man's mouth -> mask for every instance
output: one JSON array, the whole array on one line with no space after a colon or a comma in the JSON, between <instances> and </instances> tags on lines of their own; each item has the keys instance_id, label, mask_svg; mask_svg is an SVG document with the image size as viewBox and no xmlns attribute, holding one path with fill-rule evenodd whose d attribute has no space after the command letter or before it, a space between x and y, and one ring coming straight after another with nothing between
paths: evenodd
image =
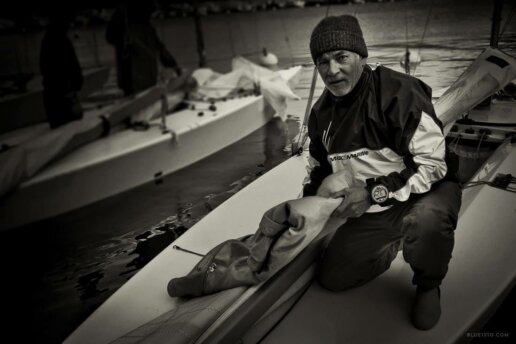
<instances>
[{"instance_id":1,"label":"man's mouth","mask_svg":"<svg viewBox=\"0 0 516 344\"><path fill-rule=\"evenodd\" d=\"M342 83L347 82L346 79L337 79L339 80L330 81L330 84L333 85L337 85Z\"/></svg>"}]
</instances>

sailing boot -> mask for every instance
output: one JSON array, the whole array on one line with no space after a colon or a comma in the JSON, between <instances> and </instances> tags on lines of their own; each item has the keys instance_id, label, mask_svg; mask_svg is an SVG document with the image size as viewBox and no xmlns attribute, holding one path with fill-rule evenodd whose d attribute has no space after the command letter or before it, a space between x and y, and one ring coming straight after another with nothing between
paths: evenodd
<instances>
[{"instance_id":1,"label":"sailing boot","mask_svg":"<svg viewBox=\"0 0 516 344\"><path fill-rule=\"evenodd\" d=\"M423 290L417 289L415 299L412 307L411 318L413 324L417 329L424 330L428 330L434 327L437 323L441 315L440 296L440 288L437 287L429 290Z\"/></svg>"}]
</instances>

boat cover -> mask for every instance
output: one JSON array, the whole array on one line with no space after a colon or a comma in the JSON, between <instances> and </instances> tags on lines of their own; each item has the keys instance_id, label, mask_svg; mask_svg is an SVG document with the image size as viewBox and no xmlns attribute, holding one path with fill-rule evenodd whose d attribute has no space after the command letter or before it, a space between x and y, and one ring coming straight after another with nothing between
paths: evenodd
<instances>
[{"instance_id":1,"label":"boat cover","mask_svg":"<svg viewBox=\"0 0 516 344\"><path fill-rule=\"evenodd\" d=\"M271 105L275 112L282 118L285 116L286 106L286 99L294 99L299 101L300 97L293 93L287 83L278 72L262 67L240 56L232 59L232 71L225 74L218 73L208 68L202 68L194 71L192 75L196 80L198 84L198 89L190 94L194 99L213 100L224 99L238 94L244 91L248 91L259 90L267 103Z\"/></svg>"}]
</instances>

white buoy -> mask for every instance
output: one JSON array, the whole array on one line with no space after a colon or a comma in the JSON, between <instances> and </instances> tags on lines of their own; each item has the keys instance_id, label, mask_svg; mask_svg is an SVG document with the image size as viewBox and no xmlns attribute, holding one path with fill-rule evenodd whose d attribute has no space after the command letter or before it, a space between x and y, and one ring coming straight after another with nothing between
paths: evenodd
<instances>
[{"instance_id":1,"label":"white buoy","mask_svg":"<svg viewBox=\"0 0 516 344\"><path fill-rule=\"evenodd\" d=\"M411 50L407 48L405 54L403 54L400 58L400 66L405 69L406 74L412 74L412 73L421 62L421 57L419 53L419 52ZM408 66L407 64L408 61Z\"/></svg>"},{"instance_id":2,"label":"white buoy","mask_svg":"<svg viewBox=\"0 0 516 344\"><path fill-rule=\"evenodd\" d=\"M278 63L278 59L276 55L269 52L268 52L266 48L263 48L262 54L260 57L260 64L265 67L269 68L274 67L276 67Z\"/></svg>"}]
</instances>

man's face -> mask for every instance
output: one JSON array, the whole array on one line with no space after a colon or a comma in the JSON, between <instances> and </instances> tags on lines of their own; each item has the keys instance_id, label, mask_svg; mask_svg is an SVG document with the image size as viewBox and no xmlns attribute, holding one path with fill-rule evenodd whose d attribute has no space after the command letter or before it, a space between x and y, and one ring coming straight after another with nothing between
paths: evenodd
<instances>
[{"instance_id":1,"label":"man's face","mask_svg":"<svg viewBox=\"0 0 516 344\"><path fill-rule=\"evenodd\" d=\"M343 96L348 94L355 86L360 78L362 72L367 59L354 52L343 50L337 50L322 54L317 60L316 64L318 71L322 78L326 86L331 93L336 96Z\"/></svg>"}]
</instances>

